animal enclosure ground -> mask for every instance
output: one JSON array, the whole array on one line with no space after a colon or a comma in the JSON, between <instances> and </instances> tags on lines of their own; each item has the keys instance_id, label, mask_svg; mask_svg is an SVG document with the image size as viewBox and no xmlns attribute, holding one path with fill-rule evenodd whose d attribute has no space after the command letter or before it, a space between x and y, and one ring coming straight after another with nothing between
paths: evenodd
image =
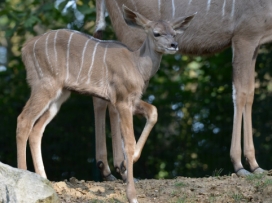
<instances>
[{"instance_id":1,"label":"animal enclosure ground","mask_svg":"<svg viewBox=\"0 0 272 203\"><path fill-rule=\"evenodd\" d=\"M237 177L235 174L228 176L217 176L201 178L196 178L178 177L174 179L167 179L157 180L151 179L145 180L141 180L135 184L137 192L138 200L141 203L191 203L195 202L208 203L230 203L237 202L272 203L272 171L269 171L268 175L254 175L244 178ZM116 203L126 203L125 184L120 180L112 182L98 182L79 180L72 178L68 181L58 182L53 182L53 185L62 203Z\"/></svg>"}]
</instances>

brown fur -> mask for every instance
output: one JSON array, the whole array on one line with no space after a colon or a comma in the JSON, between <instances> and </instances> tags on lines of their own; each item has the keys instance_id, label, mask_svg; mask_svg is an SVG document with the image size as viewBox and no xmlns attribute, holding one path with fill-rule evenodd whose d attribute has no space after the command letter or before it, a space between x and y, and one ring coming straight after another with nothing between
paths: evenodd
<instances>
[{"instance_id":1,"label":"brown fur","mask_svg":"<svg viewBox=\"0 0 272 203\"><path fill-rule=\"evenodd\" d=\"M25 44L22 50L22 55L26 68L28 82L31 88L31 96L17 120L17 149L18 167L22 169L26 169L26 145L28 138L34 164L35 172L46 178L41 153L41 140L44 129L57 113L61 105L69 96L71 91L88 94L102 98L109 101L119 115L121 132L124 144L125 164L127 167L127 196L130 202L137 203L136 193L133 180L133 159L136 143L134 136L132 115L137 106L144 109L146 105L140 100L143 91L147 82L157 71L161 60L162 54L167 53L176 53L176 42L174 38L175 30L173 30L171 22L164 22L150 21L140 14L136 13L123 6L124 17L131 23L139 26L146 31L147 35L144 44L136 51L132 52L125 46L118 42L110 41L101 41L85 34L69 30L61 30L51 31L40 36L34 38ZM187 18L183 18L177 30L181 30L188 25ZM154 31L167 34L159 37L153 35ZM137 21L141 18L141 22Z\"/></svg>"}]
</instances>

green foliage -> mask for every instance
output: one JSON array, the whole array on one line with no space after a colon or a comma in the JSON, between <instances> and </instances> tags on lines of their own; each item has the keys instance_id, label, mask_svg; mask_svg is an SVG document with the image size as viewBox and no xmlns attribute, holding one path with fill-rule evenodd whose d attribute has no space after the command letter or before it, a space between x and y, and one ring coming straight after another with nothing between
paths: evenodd
<instances>
[{"instance_id":1,"label":"green foliage","mask_svg":"<svg viewBox=\"0 0 272 203\"><path fill-rule=\"evenodd\" d=\"M159 118L145 146L140 159L134 166L134 173L136 178L172 178L180 175L198 177L212 175L214 168L225 168L221 175L228 174L233 171L229 156L229 152L232 130L233 106L231 97L232 92L231 49L211 57L193 57L182 55L164 56L159 71L151 81L146 93L143 95L143 99L158 107ZM75 29L90 34L94 31L95 13L94 0L79 0L75 6L68 6L68 0L59 1L29 0L22 1L16 0L7 0L0 3L0 46L6 48L7 61L2 60L0 56L0 161L16 167L16 120L31 93L25 79L25 70L20 57L22 44L28 39L51 29L66 28ZM94 122L92 100L90 96L79 95L73 94L69 100L63 105L59 113L47 127L44 134L42 148L45 168L50 180L60 180L74 176L80 179L94 179L95 163ZM255 102L253 106L253 129L257 160L262 168L271 168L272 113L270 109L272 101L272 71L270 67L272 62L272 45L262 46L257 62L256 69L258 73L256 80ZM135 117L135 135L137 139L144 127L145 119ZM108 158L113 171L111 146L110 129L108 124L107 133ZM111 26L107 17L108 26L103 39L116 39ZM28 148L27 157L29 169L33 170L32 162Z\"/></svg>"},{"instance_id":2,"label":"green foliage","mask_svg":"<svg viewBox=\"0 0 272 203\"><path fill-rule=\"evenodd\" d=\"M233 192L232 197L234 200L234 201L238 203L242 201L243 197L243 195L238 193L234 193Z\"/></svg>"},{"instance_id":3,"label":"green foliage","mask_svg":"<svg viewBox=\"0 0 272 203\"><path fill-rule=\"evenodd\" d=\"M174 185L179 188L182 187L186 187L188 185L186 183L182 182L178 182Z\"/></svg>"},{"instance_id":4,"label":"green foliage","mask_svg":"<svg viewBox=\"0 0 272 203\"><path fill-rule=\"evenodd\" d=\"M215 169L212 175L214 177L219 177L223 171L223 169L221 168L219 169Z\"/></svg>"},{"instance_id":5,"label":"green foliage","mask_svg":"<svg viewBox=\"0 0 272 203\"><path fill-rule=\"evenodd\" d=\"M267 174L265 173L261 174L253 174L249 176L246 177L246 180L252 184L256 189L256 191L260 191L269 186L272 186L272 181L271 176L267 176Z\"/></svg>"},{"instance_id":6,"label":"green foliage","mask_svg":"<svg viewBox=\"0 0 272 203\"><path fill-rule=\"evenodd\" d=\"M250 181L251 183L251 181L260 180L264 178L265 176L266 178L266 174L264 173L260 174L254 174L247 176L246 175L246 180Z\"/></svg>"}]
</instances>

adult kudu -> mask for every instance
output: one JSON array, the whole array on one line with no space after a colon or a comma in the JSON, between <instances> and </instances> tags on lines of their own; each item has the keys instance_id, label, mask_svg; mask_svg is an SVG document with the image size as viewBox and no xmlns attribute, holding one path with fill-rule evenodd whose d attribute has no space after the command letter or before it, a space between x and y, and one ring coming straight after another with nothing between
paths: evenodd
<instances>
[{"instance_id":1,"label":"adult kudu","mask_svg":"<svg viewBox=\"0 0 272 203\"><path fill-rule=\"evenodd\" d=\"M240 176L245 176L254 173L262 173L266 171L259 167L255 157L255 152L252 131L252 108L254 93L254 84L255 64L258 53L259 46L272 40L272 0L170 0L96 0L96 8L97 14L95 36L100 38L105 26L105 12L107 8L115 32L118 39L132 49L138 49L144 38L144 33L135 32L134 28L131 28L127 26L121 16L121 5L125 3L129 7L135 10L153 20L163 19L170 20L180 16L196 12L197 14L190 26L182 36L176 36L179 43L179 52L184 54L199 55L213 54L221 51L230 46L232 47L233 55L233 94L234 112L232 138L231 142L230 155L236 174ZM250 172L244 169L241 160L242 153L241 146L241 140L242 118L243 120L243 135L244 146L243 153L249 165ZM109 167L104 167L102 174L109 173L111 171L104 171ZM102 135L98 135L97 138L102 138Z\"/></svg>"},{"instance_id":2,"label":"adult kudu","mask_svg":"<svg viewBox=\"0 0 272 203\"><path fill-rule=\"evenodd\" d=\"M40 36L35 37L27 42L23 47L22 52L22 57L27 73L27 79L31 89L31 95L17 121L17 149L18 167L22 169L26 169L26 146L28 138L34 165L35 172L46 178L41 151L41 144L42 136L46 126L53 118L57 113L64 101L68 99L71 91L89 94L93 96L99 97L110 102L114 107L119 116L120 122L120 127L124 144L125 164L127 168L127 185L126 192L129 202L137 203L136 193L133 178L133 159L136 143L134 136L132 114L136 108L142 108L140 98L150 78L157 72L161 60L162 54L175 54L178 48L177 43L174 38L177 34L182 34L187 27L194 16L182 17L176 19L170 22L162 21L151 21L139 14L123 6L123 15L124 19L128 25L136 27L145 30L146 34L145 41L139 49L133 52L124 45L118 42L110 41L102 41L85 34L76 31L63 29L50 31Z\"/></svg>"}]
</instances>

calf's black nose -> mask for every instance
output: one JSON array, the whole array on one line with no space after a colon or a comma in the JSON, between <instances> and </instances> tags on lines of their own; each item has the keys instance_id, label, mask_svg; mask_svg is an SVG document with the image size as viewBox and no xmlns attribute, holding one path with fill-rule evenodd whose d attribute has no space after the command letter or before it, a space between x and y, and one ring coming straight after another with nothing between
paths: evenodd
<instances>
[{"instance_id":1,"label":"calf's black nose","mask_svg":"<svg viewBox=\"0 0 272 203\"><path fill-rule=\"evenodd\" d=\"M178 43L176 42L172 42L171 45L171 47L176 49L178 47Z\"/></svg>"}]
</instances>

